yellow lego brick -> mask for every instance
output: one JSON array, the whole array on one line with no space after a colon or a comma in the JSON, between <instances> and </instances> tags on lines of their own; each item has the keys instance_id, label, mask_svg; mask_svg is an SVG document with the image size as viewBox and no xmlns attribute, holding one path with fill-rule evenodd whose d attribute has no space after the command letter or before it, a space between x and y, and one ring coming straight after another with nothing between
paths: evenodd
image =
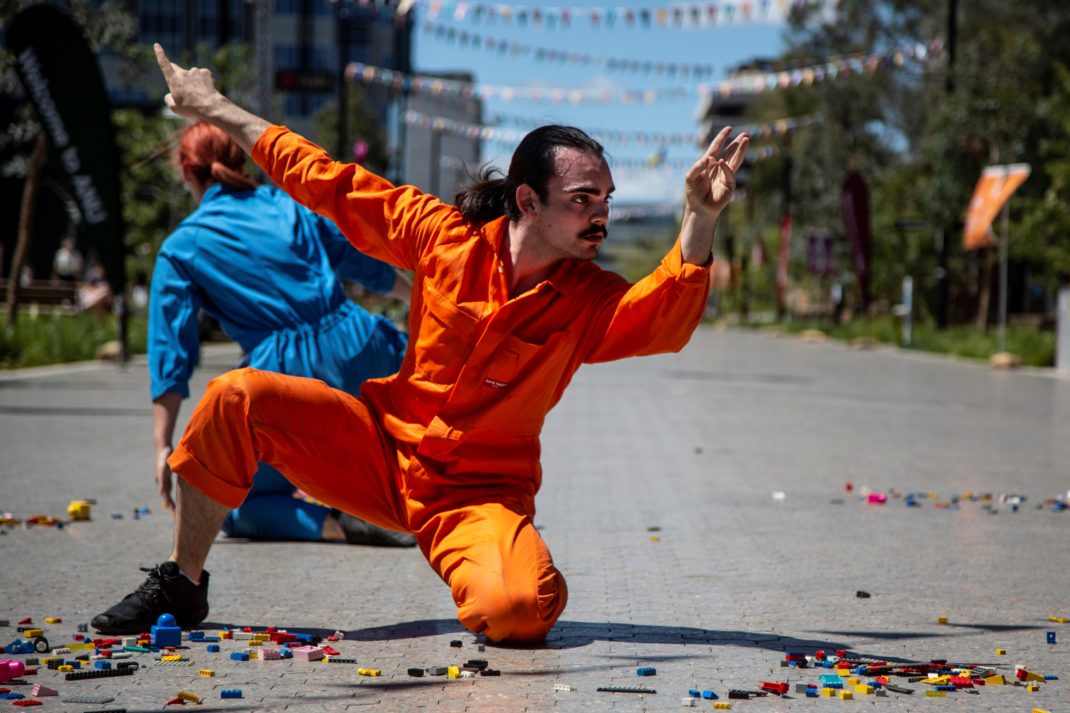
<instances>
[{"instance_id":1,"label":"yellow lego brick","mask_svg":"<svg viewBox=\"0 0 1070 713\"><path fill-rule=\"evenodd\" d=\"M650 536L650 541L656 543L656 542L660 542L660 536L659 536L653 535L655 536Z\"/></svg>"},{"instance_id":2,"label":"yellow lego brick","mask_svg":"<svg viewBox=\"0 0 1070 713\"><path fill-rule=\"evenodd\" d=\"M67 513L72 521L86 520L90 520L90 503L86 501L71 501L67 509Z\"/></svg>"},{"instance_id":3,"label":"yellow lego brick","mask_svg":"<svg viewBox=\"0 0 1070 713\"><path fill-rule=\"evenodd\" d=\"M182 656L178 654L170 654L161 656L161 661L182 661Z\"/></svg>"},{"instance_id":4,"label":"yellow lego brick","mask_svg":"<svg viewBox=\"0 0 1070 713\"><path fill-rule=\"evenodd\" d=\"M80 650L95 650L96 645L90 642L91 643L68 643L63 646L73 651Z\"/></svg>"},{"instance_id":5,"label":"yellow lego brick","mask_svg":"<svg viewBox=\"0 0 1070 713\"><path fill-rule=\"evenodd\" d=\"M1043 709L1035 708L1033 710L1032 708L1032 713L1049 713L1051 712Z\"/></svg>"},{"instance_id":6,"label":"yellow lego brick","mask_svg":"<svg viewBox=\"0 0 1070 713\"><path fill-rule=\"evenodd\" d=\"M712 708L722 710L727 710L731 709L731 704L727 702L714 702Z\"/></svg>"},{"instance_id":7,"label":"yellow lego brick","mask_svg":"<svg viewBox=\"0 0 1070 713\"><path fill-rule=\"evenodd\" d=\"M58 617L45 617L45 624L54 624L61 623L62 619Z\"/></svg>"},{"instance_id":8,"label":"yellow lego brick","mask_svg":"<svg viewBox=\"0 0 1070 713\"><path fill-rule=\"evenodd\" d=\"M28 629L23 632L23 637L30 639L39 637L44 635L44 629Z\"/></svg>"},{"instance_id":9,"label":"yellow lego brick","mask_svg":"<svg viewBox=\"0 0 1070 713\"><path fill-rule=\"evenodd\" d=\"M1024 680L1027 682L1034 681L1039 682L1043 682L1046 680L1042 675L1026 670L1025 671L1026 676Z\"/></svg>"},{"instance_id":10,"label":"yellow lego brick","mask_svg":"<svg viewBox=\"0 0 1070 713\"><path fill-rule=\"evenodd\" d=\"M942 691L930 690L925 692L925 695L929 697L947 697L947 691Z\"/></svg>"},{"instance_id":11,"label":"yellow lego brick","mask_svg":"<svg viewBox=\"0 0 1070 713\"><path fill-rule=\"evenodd\" d=\"M62 660L61 657L48 657L39 659L40 665L46 667L50 661Z\"/></svg>"},{"instance_id":12,"label":"yellow lego brick","mask_svg":"<svg viewBox=\"0 0 1070 713\"><path fill-rule=\"evenodd\" d=\"M357 674L363 676L377 677L381 675L381 670L379 669L358 668Z\"/></svg>"},{"instance_id":13,"label":"yellow lego brick","mask_svg":"<svg viewBox=\"0 0 1070 713\"><path fill-rule=\"evenodd\" d=\"M1005 676L1001 675L994 675L983 678L987 685L1008 685Z\"/></svg>"},{"instance_id":14,"label":"yellow lego brick","mask_svg":"<svg viewBox=\"0 0 1070 713\"><path fill-rule=\"evenodd\" d=\"M938 616L937 619L937 623L940 624L948 624L948 617L946 616Z\"/></svg>"},{"instance_id":15,"label":"yellow lego brick","mask_svg":"<svg viewBox=\"0 0 1070 713\"><path fill-rule=\"evenodd\" d=\"M233 637L231 631L221 631L219 634L220 639L223 640L232 639Z\"/></svg>"},{"instance_id":16,"label":"yellow lego brick","mask_svg":"<svg viewBox=\"0 0 1070 713\"><path fill-rule=\"evenodd\" d=\"M460 673L460 669L458 666L452 665L447 667L447 672L448 678L454 679L459 677Z\"/></svg>"},{"instance_id":17,"label":"yellow lego brick","mask_svg":"<svg viewBox=\"0 0 1070 713\"><path fill-rule=\"evenodd\" d=\"M182 690L184 691L180 691L175 695L179 698L194 703L200 704L202 701L201 697L193 693Z\"/></svg>"},{"instance_id":18,"label":"yellow lego brick","mask_svg":"<svg viewBox=\"0 0 1070 713\"><path fill-rule=\"evenodd\" d=\"M821 696L829 698L835 697L839 689L828 687L823 687L821 690Z\"/></svg>"},{"instance_id":19,"label":"yellow lego brick","mask_svg":"<svg viewBox=\"0 0 1070 713\"><path fill-rule=\"evenodd\" d=\"M863 695L872 695L874 692L874 688L867 684L858 684L854 686L854 692Z\"/></svg>"},{"instance_id":20,"label":"yellow lego brick","mask_svg":"<svg viewBox=\"0 0 1070 713\"><path fill-rule=\"evenodd\" d=\"M198 673L200 676L207 677L215 677L215 671L210 669L200 669Z\"/></svg>"},{"instance_id":21,"label":"yellow lego brick","mask_svg":"<svg viewBox=\"0 0 1070 713\"><path fill-rule=\"evenodd\" d=\"M1031 684L1026 687L1027 692L1031 693L1035 693L1039 691L1039 687L1035 684Z\"/></svg>"},{"instance_id":22,"label":"yellow lego brick","mask_svg":"<svg viewBox=\"0 0 1070 713\"><path fill-rule=\"evenodd\" d=\"M952 676L946 675L942 675L940 676L930 676L926 678L923 682L930 685L949 685Z\"/></svg>"},{"instance_id":23,"label":"yellow lego brick","mask_svg":"<svg viewBox=\"0 0 1070 713\"><path fill-rule=\"evenodd\" d=\"M840 690L838 697L841 700L852 700L853 696L852 692L847 690Z\"/></svg>"},{"instance_id":24,"label":"yellow lego brick","mask_svg":"<svg viewBox=\"0 0 1070 713\"><path fill-rule=\"evenodd\" d=\"M853 687L861 684L861 679L857 677L851 676L845 681L845 685L849 687Z\"/></svg>"},{"instance_id":25,"label":"yellow lego brick","mask_svg":"<svg viewBox=\"0 0 1070 713\"><path fill-rule=\"evenodd\" d=\"M843 668L835 669L837 674L843 678L848 678L852 675L849 669Z\"/></svg>"},{"instance_id":26,"label":"yellow lego brick","mask_svg":"<svg viewBox=\"0 0 1070 713\"><path fill-rule=\"evenodd\" d=\"M1000 648L995 650L996 655L1002 656L1006 655L1006 649L1004 649Z\"/></svg>"},{"instance_id":27,"label":"yellow lego brick","mask_svg":"<svg viewBox=\"0 0 1070 713\"><path fill-rule=\"evenodd\" d=\"M73 671L74 667L68 664L65 664L58 667L57 670L60 672L65 673Z\"/></svg>"},{"instance_id":28,"label":"yellow lego brick","mask_svg":"<svg viewBox=\"0 0 1070 713\"><path fill-rule=\"evenodd\" d=\"M250 647L257 646L262 646L263 642L260 640L250 640L247 642Z\"/></svg>"},{"instance_id":29,"label":"yellow lego brick","mask_svg":"<svg viewBox=\"0 0 1070 713\"><path fill-rule=\"evenodd\" d=\"M1064 617L1048 616L1048 621L1056 623L1067 623L1069 618Z\"/></svg>"}]
</instances>

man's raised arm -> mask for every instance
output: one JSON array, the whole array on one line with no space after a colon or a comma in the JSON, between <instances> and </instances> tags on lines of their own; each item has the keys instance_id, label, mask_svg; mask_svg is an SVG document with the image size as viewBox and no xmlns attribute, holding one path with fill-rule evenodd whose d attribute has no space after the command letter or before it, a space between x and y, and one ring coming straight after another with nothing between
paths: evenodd
<instances>
[{"instance_id":1,"label":"man's raised arm","mask_svg":"<svg viewBox=\"0 0 1070 713\"><path fill-rule=\"evenodd\" d=\"M713 140L705 153L689 170L685 179L685 210L681 226L680 241L683 261L702 266L710 261L715 227L720 214L730 202L735 188L735 173L742 164L749 141L747 134L741 134L722 151L732 128L726 126Z\"/></svg>"},{"instance_id":2,"label":"man's raised arm","mask_svg":"<svg viewBox=\"0 0 1070 713\"><path fill-rule=\"evenodd\" d=\"M154 48L160 69L168 86L169 92L165 97L165 104L178 115L197 120L202 120L219 127L241 146L244 151L251 154L253 145L269 126L269 122L241 108L222 95L215 86L211 72L207 69L194 67L184 69L172 63L160 44L156 43Z\"/></svg>"}]
</instances>

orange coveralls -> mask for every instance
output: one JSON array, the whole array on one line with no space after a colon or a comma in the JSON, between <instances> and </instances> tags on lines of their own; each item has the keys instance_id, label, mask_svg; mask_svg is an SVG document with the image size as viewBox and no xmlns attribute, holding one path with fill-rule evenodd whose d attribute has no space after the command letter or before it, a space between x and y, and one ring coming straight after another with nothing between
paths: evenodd
<instances>
[{"instance_id":1,"label":"orange coveralls","mask_svg":"<svg viewBox=\"0 0 1070 713\"><path fill-rule=\"evenodd\" d=\"M333 162L322 149L281 127L270 127L256 142L252 156L274 181L299 202L333 220L356 247L367 254L415 273L410 315L410 346L398 374L365 382L359 399L312 380L243 368L212 380L170 462L175 472L218 502L236 508L246 496L258 460L272 464L315 499L376 523L415 534L427 561L450 587L463 625L493 641L533 641L543 639L565 607L568 590L532 520L541 479L539 434L544 420L581 364L682 349L701 320L709 291L709 268L683 263L678 243L652 274L633 285L587 260L564 260L543 283L510 300L500 254L507 218L476 226L466 222L454 207L411 186L397 187L357 165Z\"/></svg>"}]
</instances>

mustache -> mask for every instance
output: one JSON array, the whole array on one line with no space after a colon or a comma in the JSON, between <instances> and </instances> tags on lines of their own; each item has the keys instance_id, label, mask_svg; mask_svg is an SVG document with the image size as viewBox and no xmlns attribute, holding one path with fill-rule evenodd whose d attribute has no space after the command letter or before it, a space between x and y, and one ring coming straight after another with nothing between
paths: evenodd
<instances>
[{"instance_id":1,"label":"mustache","mask_svg":"<svg viewBox=\"0 0 1070 713\"><path fill-rule=\"evenodd\" d=\"M580 233L579 237L584 238L600 236L603 240L608 237L608 229L604 226L596 225Z\"/></svg>"}]
</instances>

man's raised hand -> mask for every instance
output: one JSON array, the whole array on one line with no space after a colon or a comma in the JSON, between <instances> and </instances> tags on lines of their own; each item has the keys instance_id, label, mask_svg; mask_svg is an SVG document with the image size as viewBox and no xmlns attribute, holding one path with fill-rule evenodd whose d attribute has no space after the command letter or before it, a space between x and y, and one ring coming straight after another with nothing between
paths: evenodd
<instances>
[{"instance_id":1,"label":"man's raised hand","mask_svg":"<svg viewBox=\"0 0 1070 713\"><path fill-rule=\"evenodd\" d=\"M724 149L725 143L731 133L731 127L724 127L713 140L707 150L687 173L685 180L687 206L697 213L718 216L731 200L735 187L735 174L743 162L750 137L744 133L738 136Z\"/></svg>"},{"instance_id":2,"label":"man's raised hand","mask_svg":"<svg viewBox=\"0 0 1070 713\"><path fill-rule=\"evenodd\" d=\"M187 70L172 63L161 45L156 43L154 49L160 69L168 86L169 92L164 99L165 103L174 113L197 120L208 118L207 112L213 103L223 98L216 88L211 72L207 69L193 67Z\"/></svg>"}]
</instances>

